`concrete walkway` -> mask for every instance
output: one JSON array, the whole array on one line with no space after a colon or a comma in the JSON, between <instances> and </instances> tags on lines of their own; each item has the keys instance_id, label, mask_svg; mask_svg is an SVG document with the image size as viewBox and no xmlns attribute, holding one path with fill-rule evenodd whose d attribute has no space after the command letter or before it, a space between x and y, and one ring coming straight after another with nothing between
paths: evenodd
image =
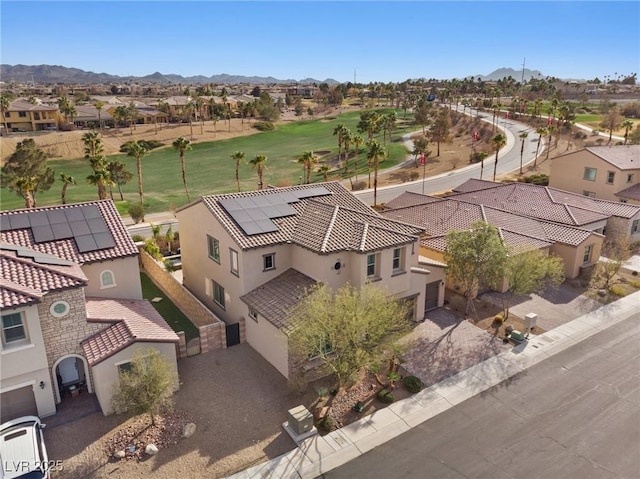
<instances>
[{"instance_id":1,"label":"concrete walkway","mask_svg":"<svg viewBox=\"0 0 640 479\"><path fill-rule=\"evenodd\" d=\"M507 380L549 357L558 353L597 333L614 325L638 313L640 302L640 291L609 304L523 343L427 388L405 400L399 401L356 422L323 436L315 436L304 441L295 449L272 460L255 466L228 477L235 479L271 478L294 479L314 478L339 466L394 438L429 419L482 392Z\"/></svg>"}]
</instances>

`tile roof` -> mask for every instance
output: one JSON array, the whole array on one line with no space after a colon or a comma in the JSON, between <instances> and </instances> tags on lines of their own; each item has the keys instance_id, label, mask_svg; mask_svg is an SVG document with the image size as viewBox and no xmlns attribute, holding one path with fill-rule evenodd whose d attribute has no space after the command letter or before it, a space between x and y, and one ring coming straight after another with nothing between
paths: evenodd
<instances>
[{"instance_id":1,"label":"tile roof","mask_svg":"<svg viewBox=\"0 0 640 479\"><path fill-rule=\"evenodd\" d=\"M633 200L640 201L640 183L637 183L629 187L614 194L621 198Z\"/></svg>"},{"instance_id":2,"label":"tile roof","mask_svg":"<svg viewBox=\"0 0 640 479\"><path fill-rule=\"evenodd\" d=\"M9 107L6 111L58 111L59 108L41 104L32 104L27 101L23 100L16 100L11 103Z\"/></svg>"},{"instance_id":3,"label":"tile roof","mask_svg":"<svg viewBox=\"0 0 640 479\"><path fill-rule=\"evenodd\" d=\"M317 284L315 280L292 268L290 268L276 277L254 289L240 298L244 302L261 316L270 322L279 329L286 329L289 324L289 313L294 306L298 303L308 289Z\"/></svg>"},{"instance_id":4,"label":"tile roof","mask_svg":"<svg viewBox=\"0 0 640 479\"><path fill-rule=\"evenodd\" d=\"M622 170L640 169L640 145L619 145L617 146L599 146L587 147L586 150Z\"/></svg>"},{"instance_id":5,"label":"tile roof","mask_svg":"<svg viewBox=\"0 0 640 479\"><path fill-rule=\"evenodd\" d=\"M142 300L86 298L87 321L98 323L112 323L109 327L83 340L81 345L90 365L93 366L97 364L130 345L136 342L176 342L180 339L155 309L148 300Z\"/></svg>"},{"instance_id":6,"label":"tile roof","mask_svg":"<svg viewBox=\"0 0 640 479\"><path fill-rule=\"evenodd\" d=\"M53 255L80 264L85 264L137 255L138 251L129 234L112 200L97 201L40 208L5 211L0 214L0 241L23 246L33 250ZM67 218L65 222L69 224L68 218L73 216L82 206L95 205L106 224L108 231L115 242L115 246L86 252L81 252L73 238L47 241L36 243L31 226L26 226L22 228L10 230L6 227L10 217L12 222L18 217L39 212L63 212Z\"/></svg>"},{"instance_id":7,"label":"tile roof","mask_svg":"<svg viewBox=\"0 0 640 479\"><path fill-rule=\"evenodd\" d=\"M385 210L391 209L395 209L404 207L409 206L415 206L420 204L424 204L441 201L441 198L412 192L406 191L399 196L384 204Z\"/></svg>"},{"instance_id":8,"label":"tile roof","mask_svg":"<svg viewBox=\"0 0 640 479\"><path fill-rule=\"evenodd\" d=\"M62 261L58 258L47 255L40 255L36 252L25 248L2 243L0 247L0 269L2 273L0 285L0 307L5 308L39 303L44 295L50 292L82 287L86 285L88 281L78 264Z\"/></svg>"},{"instance_id":9,"label":"tile roof","mask_svg":"<svg viewBox=\"0 0 640 479\"><path fill-rule=\"evenodd\" d=\"M310 185L301 185L285 188L272 188L250 192L205 196L201 200L242 249L247 249L276 244L294 243L318 253L323 254L339 251L357 251L364 252L415 242L421 232L420 228L383 217L361 201L337 182ZM296 214L271 220L278 227L277 231L251 235L247 235L220 203L222 199L265 196L274 193L298 192L310 189L316 189L320 186L326 188L331 194L304 198L290 205ZM189 205L178 210L178 220L181 211L192 206Z\"/></svg>"}]
</instances>

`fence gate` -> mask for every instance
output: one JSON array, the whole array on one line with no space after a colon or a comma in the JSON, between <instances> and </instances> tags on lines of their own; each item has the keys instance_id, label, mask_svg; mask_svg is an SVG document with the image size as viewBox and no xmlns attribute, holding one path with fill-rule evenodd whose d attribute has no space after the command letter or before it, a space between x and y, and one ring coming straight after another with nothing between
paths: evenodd
<instances>
[{"instance_id":1,"label":"fence gate","mask_svg":"<svg viewBox=\"0 0 640 479\"><path fill-rule=\"evenodd\" d=\"M235 323L233 324L226 325L226 343L227 347L236 345L240 343L240 323Z\"/></svg>"}]
</instances>

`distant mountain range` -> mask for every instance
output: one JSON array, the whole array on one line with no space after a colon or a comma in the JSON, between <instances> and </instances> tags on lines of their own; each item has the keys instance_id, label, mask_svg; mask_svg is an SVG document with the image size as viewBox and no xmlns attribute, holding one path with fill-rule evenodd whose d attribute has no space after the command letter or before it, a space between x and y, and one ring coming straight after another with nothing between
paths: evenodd
<instances>
[{"instance_id":1,"label":"distant mountain range","mask_svg":"<svg viewBox=\"0 0 640 479\"><path fill-rule=\"evenodd\" d=\"M496 81L511 76L515 80L519 82L523 79L523 70L515 70L511 68L500 68L487 75L476 75L472 77L476 79L479 77L482 81ZM534 78L546 78L539 70L531 70L524 68L524 80L528 81Z\"/></svg>"},{"instance_id":2,"label":"distant mountain range","mask_svg":"<svg viewBox=\"0 0 640 479\"><path fill-rule=\"evenodd\" d=\"M299 80L287 79L277 79L273 77L246 76L223 74L213 75L209 77L201 75L186 77L175 74L163 74L159 72L140 77L134 76L121 76L102 73L88 72L80 69L54 65L13 65L1 64L0 69L0 81L7 82L29 83L33 82L43 84L51 83L72 84L122 83L127 81L166 84L172 83L195 84L213 83L218 84L237 84L241 83L258 84L322 83L335 84L341 83L333 79L318 80L311 78L307 78Z\"/></svg>"}]
</instances>

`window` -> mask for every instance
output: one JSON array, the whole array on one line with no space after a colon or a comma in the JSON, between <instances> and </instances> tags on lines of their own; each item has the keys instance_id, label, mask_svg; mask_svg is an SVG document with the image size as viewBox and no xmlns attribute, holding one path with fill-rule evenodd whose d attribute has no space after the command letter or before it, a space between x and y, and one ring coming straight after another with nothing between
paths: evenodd
<instances>
[{"instance_id":1,"label":"window","mask_svg":"<svg viewBox=\"0 0 640 479\"><path fill-rule=\"evenodd\" d=\"M219 241L216 239L207 235L208 247L208 257L219 263L220 263Z\"/></svg>"},{"instance_id":2,"label":"window","mask_svg":"<svg viewBox=\"0 0 640 479\"><path fill-rule=\"evenodd\" d=\"M18 116L22 118L26 118L27 114L26 116L26 112L22 111L20 111Z\"/></svg>"},{"instance_id":3,"label":"window","mask_svg":"<svg viewBox=\"0 0 640 479\"><path fill-rule=\"evenodd\" d=\"M21 313L12 313L10 314L2 315L2 340L4 344L10 343L26 339L26 331L22 315Z\"/></svg>"},{"instance_id":4,"label":"window","mask_svg":"<svg viewBox=\"0 0 640 479\"><path fill-rule=\"evenodd\" d=\"M613 184L614 182L615 176L615 172L611 171L608 171L607 174L607 184Z\"/></svg>"},{"instance_id":5,"label":"window","mask_svg":"<svg viewBox=\"0 0 640 479\"><path fill-rule=\"evenodd\" d=\"M633 181L634 175L632 174L628 174L627 177L627 183L632 183Z\"/></svg>"},{"instance_id":6,"label":"window","mask_svg":"<svg viewBox=\"0 0 640 479\"><path fill-rule=\"evenodd\" d=\"M583 195L588 197L595 198L596 196L596 192L586 191L587 190L583 191Z\"/></svg>"},{"instance_id":7,"label":"window","mask_svg":"<svg viewBox=\"0 0 640 479\"><path fill-rule=\"evenodd\" d=\"M594 168L585 167L584 172L584 179L590 181L595 181L596 177L596 172L598 171Z\"/></svg>"},{"instance_id":8,"label":"window","mask_svg":"<svg viewBox=\"0 0 640 479\"><path fill-rule=\"evenodd\" d=\"M632 234L633 234L637 233L640 229L640 219L636 219L632 222L631 233Z\"/></svg>"},{"instance_id":9,"label":"window","mask_svg":"<svg viewBox=\"0 0 640 479\"><path fill-rule=\"evenodd\" d=\"M249 308L249 312L248 314L251 319L257 322L258 320L258 312L251 308Z\"/></svg>"},{"instance_id":10,"label":"window","mask_svg":"<svg viewBox=\"0 0 640 479\"><path fill-rule=\"evenodd\" d=\"M35 112L34 115L34 120L40 120L40 114L37 112Z\"/></svg>"},{"instance_id":11,"label":"window","mask_svg":"<svg viewBox=\"0 0 640 479\"><path fill-rule=\"evenodd\" d=\"M393 250L393 254L392 267L393 273L403 272L405 268L404 263L404 248L396 248Z\"/></svg>"},{"instance_id":12,"label":"window","mask_svg":"<svg viewBox=\"0 0 640 479\"><path fill-rule=\"evenodd\" d=\"M69 313L70 309L70 304L65 301L56 301L51 305L50 309L50 313L55 317L60 318L65 316Z\"/></svg>"},{"instance_id":13,"label":"window","mask_svg":"<svg viewBox=\"0 0 640 479\"><path fill-rule=\"evenodd\" d=\"M213 282L213 298L214 302L222 308L225 309L225 293L224 289L221 285L214 281Z\"/></svg>"},{"instance_id":14,"label":"window","mask_svg":"<svg viewBox=\"0 0 640 479\"><path fill-rule=\"evenodd\" d=\"M378 254L369 254L367 257L367 279L373 279L378 278L379 274L378 267L379 262L378 259Z\"/></svg>"},{"instance_id":15,"label":"window","mask_svg":"<svg viewBox=\"0 0 640 479\"><path fill-rule=\"evenodd\" d=\"M333 348L331 343L329 339L325 338L318 346L316 350L309 354L309 360L313 360L325 355L331 354L333 352Z\"/></svg>"},{"instance_id":16,"label":"window","mask_svg":"<svg viewBox=\"0 0 640 479\"><path fill-rule=\"evenodd\" d=\"M591 258L591 254L593 246L592 245L589 245L585 246L583 258L583 264L586 264L590 262Z\"/></svg>"},{"instance_id":17,"label":"window","mask_svg":"<svg viewBox=\"0 0 640 479\"><path fill-rule=\"evenodd\" d=\"M237 276L239 275L238 256L238 252L232 249L230 249L231 267L231 273L232 273Z\"/></svg>"},{"instance_id":18,"label":"window","mask_svg":"<svg viewBox=\"0 0 640 479\"><path fill-rule=\"evenodd\" d=\"M275 253L269 253L271 254L263 255L263 269L264 271L271 270L275 269Z\"/></svg>"},{"instance_id":19,"label":"window","mask_svg":"<svg viewBox=\"0 0 640 479\"><path fill-rule=\"evenodd\" d=\"M119 375L121 374L130 372L132 369L132 363L129 361L123 363L117 364L117 367Z\"/></svg>"},{"instance_id":20,"label":"window","mask_svg":"<svg viewBox=\"0 0 640 479\"><path fill-rule=\"evenodd\" d=\"M4 115L6 118L10 118L11 114L9 111L6 111L4 114Z\"/></svg>"},{"instance_id":21,"label":"window","mask_svg":"<svg viewBox=\"0 0 640 479\"><path fill-rule=\"evenodd\" d=\"M109 270L104 270L100 275L100 288L102 289L111 288L116 286L115 279L113 272Z\"/></svg>"}]
</instances>

